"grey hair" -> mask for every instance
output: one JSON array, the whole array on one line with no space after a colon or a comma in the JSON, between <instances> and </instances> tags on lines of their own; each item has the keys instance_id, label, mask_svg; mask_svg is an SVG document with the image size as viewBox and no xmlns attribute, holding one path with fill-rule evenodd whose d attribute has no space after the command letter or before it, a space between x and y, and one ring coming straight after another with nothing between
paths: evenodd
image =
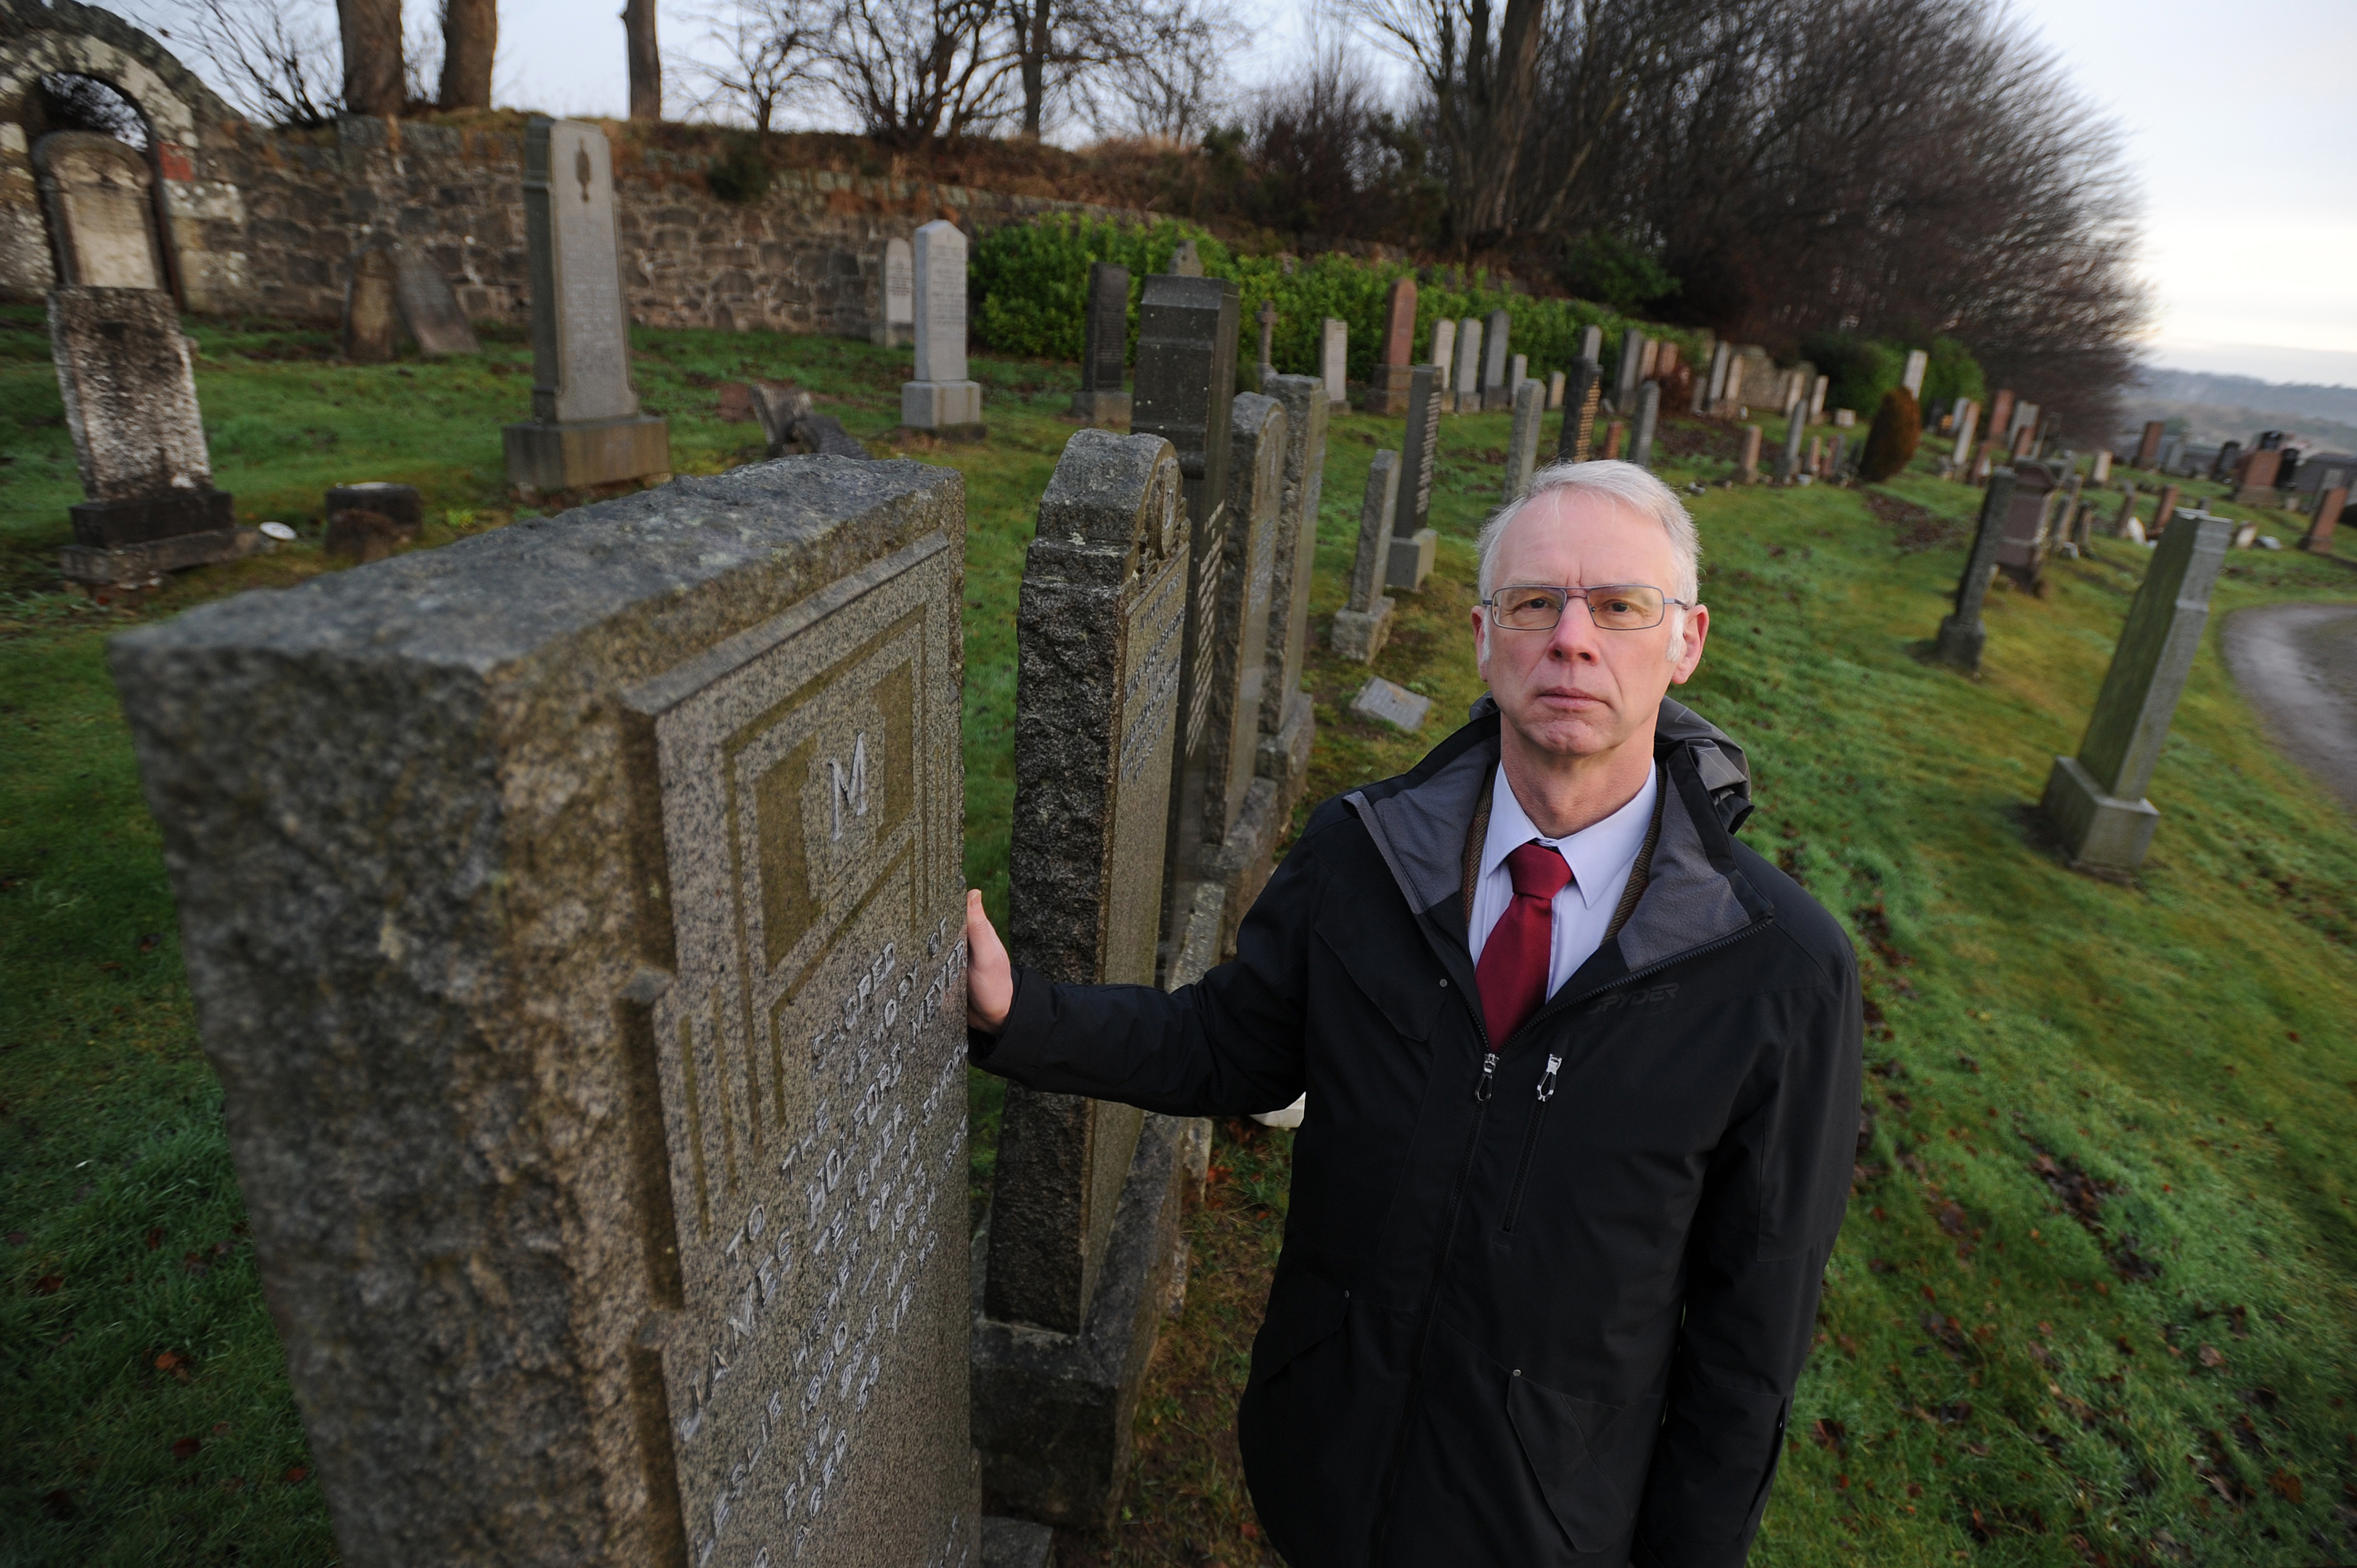
<instances>
[{"instance_id":1,"label":"grey hair","mask_svg":"<svg viewBox=\"0 0 2357 1568\"><path fill-rule=\"evenodd\" d=\"M1695 524L1674 493L1650 471L1635 464L1618 460L1593 460L1578 463L1556 463L1537 470L1524 494L1501 507L1486 523L1478 536L1480 596L1486 601L1494 587L1493 575L1499 547L1507 531L1526 508L1547 495L1562 491L1596 495L1616 501L1660 523L1668 536L1678 564L1676 582L1670 586L1670 596L1692 604L1697 599L1700 544Z\"/></svg>"}]
</instances>

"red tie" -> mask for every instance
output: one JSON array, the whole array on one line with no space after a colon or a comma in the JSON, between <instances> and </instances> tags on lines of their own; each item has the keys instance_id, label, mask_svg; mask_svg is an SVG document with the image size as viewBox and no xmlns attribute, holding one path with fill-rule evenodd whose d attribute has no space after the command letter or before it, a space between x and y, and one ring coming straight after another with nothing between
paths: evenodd
<instances>
[{"instance_id":1,"label":"red tie","mask_svg":"<svg viewBox=\"0 0 2357 1568\"><path fill-rule=\"evenodd\" d=\"M1515 895L1485 941L1476 973L1491 1048L1496 1050L1545 1000L1550 964L1554 898L1572 879L1572 872L1558 850L1534 841L1512 850L1505 860Z\"/></svg>"}]
</instances>

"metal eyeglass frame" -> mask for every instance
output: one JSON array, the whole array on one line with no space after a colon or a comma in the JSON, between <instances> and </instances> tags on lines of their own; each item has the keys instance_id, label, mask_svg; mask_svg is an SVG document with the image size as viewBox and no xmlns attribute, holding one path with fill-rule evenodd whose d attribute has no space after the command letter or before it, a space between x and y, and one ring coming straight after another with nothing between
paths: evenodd
<instances>
[{"instance_id":1,"label":"metal eyeglass frame","mask_svg":"<svg viewBox=\"0 0 2357 1568\"><path fill-rule=\"evenodd\" d=\"M1555 630L1560 624L1561 617L1574 598L1579 600L1587 610L1592 624L1598 630L1630 630L1651 629L1665 621L1668 607L1693 607L1691 602L1675 599L1663 593L1662 617L1641 627L1610 627L1596 622L1593 606L1588 601L1589 595L1643 586L1656 593L1663 593L1655 585L1631 583L1578 587L1566 585L1528 584L1506 584L1499 592L1515 589L1533 589L1565 595L1563 603L1557 607L1555 618L1544 627L1518 627L1501 624L1495 617L1496 593L1478 602L1489 613L1488 620L1493 630Z\"/></svg>"}]
</instances>

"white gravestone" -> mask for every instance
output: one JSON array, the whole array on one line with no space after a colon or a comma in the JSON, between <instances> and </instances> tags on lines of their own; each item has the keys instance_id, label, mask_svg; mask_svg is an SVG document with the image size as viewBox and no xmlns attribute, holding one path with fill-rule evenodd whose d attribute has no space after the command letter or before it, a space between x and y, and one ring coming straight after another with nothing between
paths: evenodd
<instances>
[{"instance_id":1,"label":"white gravestone","mask_svg":"<svg viewBox=\"0 0 2357 1568\"><path fill-rule=\"evenodd\" d=\"M1458 322L1456 349L1456 371L1452 381L1456 391L1455 409L1460 413L1480 411L1480 372L1483 337L1483 323L1477 317L1465 317Z\"/></svg>"},{"instance_id":2,"label":"white gravestone","mask_svg":"<svg viewBox=\"0 0 2357 1568\"><path fill-rule=\"evenodd\" d=\"M915 375L902 389L902 424L911 428L979 435L982 415L980 386L967 378L967 242L963 232L949 221L937 220L917 229L913 246Z\"/></svg>"},{"instance_id":3,"label":"white gravestone","mask_svg":"<svg viewBox=\"0 0 2357 1568\"><path fill-rule=\"evenodd\" d=\"M882 314L871 338L878 347L906 347L912 341L914 318L914 262L910 242L895 236L888 241L884 250L882 281Z\"/></svg>"},{"instance_id":4,"label":"white gravestone","mask_svg":"<svg viewBox=\"0 0 2357 1568\"><path fill-rule=\"evenodd\" d=\"M1435 323L1432 335L1432 349L1430 360L1437 369L1437 389L1442 393L1450 393L1454 386L1453 374L1457 326L1455 319L1444 318ZM1443 406L1453 407L1453 403Z\"/></svg>"},{"instance_id":5,"label":"white gravestone","mask_svg":"<svg viewBox=\"0 0 2357 1568\"><path fill-rule=\"evenodd\" d=\"M1321 339L1321 372L1327 395L1330 403L1339 405L1346 403L1347 357L1347 324L1340 319L1329 317L1323 321Z\"/></svg>"}]
</instances>

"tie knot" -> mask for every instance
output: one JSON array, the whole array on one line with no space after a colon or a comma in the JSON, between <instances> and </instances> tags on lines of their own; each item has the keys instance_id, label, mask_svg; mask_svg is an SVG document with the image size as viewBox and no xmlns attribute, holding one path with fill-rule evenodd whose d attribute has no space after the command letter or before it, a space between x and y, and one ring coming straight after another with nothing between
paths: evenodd
<instances>
[{"instance_id":1,"label":"tie knot","mask_svg":"<svg viewBox=\"0 0 2357 1568\"><path fill-rule=\"evenodd\" d=\"M1534 841L1514 848L1505 859L1516 896L1552 900L1572 879L1572 871L1558 850Z\"/></svg>"}]
</instances>

